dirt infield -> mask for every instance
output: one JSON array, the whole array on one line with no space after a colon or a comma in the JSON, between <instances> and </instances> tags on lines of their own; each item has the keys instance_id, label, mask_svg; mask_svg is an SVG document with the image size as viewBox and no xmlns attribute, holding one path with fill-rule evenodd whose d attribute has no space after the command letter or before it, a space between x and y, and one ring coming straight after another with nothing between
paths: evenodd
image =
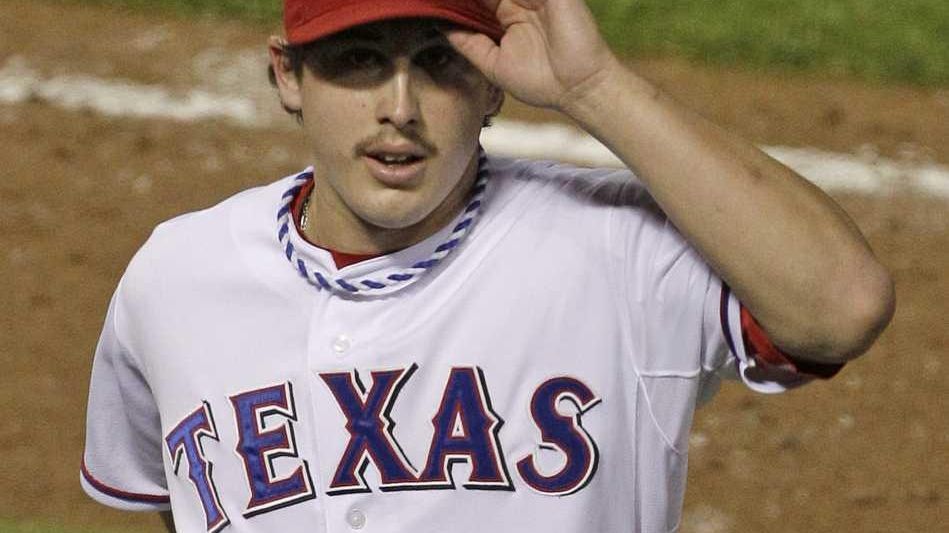
<instances>
[{"instance_id":1,"label":"dirt infield","mask_svg":"<svg viewBox=\"0 0 949 533\"><path fill-rule=\"evenodd\" d=\"M0 479L13 482L0 500L0 517L157 532L156 519L108 511L87 499L78 487L78 474L91 355L110 294L128 260L156 223L181 212L208 206L236 191L296 171L307 158L297 136L283 127L250 130L219 121L188 123L108 117L61 109L37 100L0 106L0 293L5 295L0 323L0 408L8 415L0 428ZM949 202L900 192L886 197L837 196L897 278L898 310L893 323L867 357L850 365L838 378L778 397L756 396L736 386L726 387L710 406L700 411L692 438L684 532L930 532L949 515L949 383L945 361L949 333ZM637 64L643 72L707 115L761 143L819 147L848 153L869 146L889 156L949 163L949 91L867 87L851 82L708 70L655 59ZM238 52L265 42L266 33L239 24L152 18L103 9L83 9L31 1L0 0L0 65L19 55L47 73L84 73L185 88L204 81L191 60L207 49ZM541 120L552 117L510 102L505 113L514 118Z\"/></svg>"}]
</instances>

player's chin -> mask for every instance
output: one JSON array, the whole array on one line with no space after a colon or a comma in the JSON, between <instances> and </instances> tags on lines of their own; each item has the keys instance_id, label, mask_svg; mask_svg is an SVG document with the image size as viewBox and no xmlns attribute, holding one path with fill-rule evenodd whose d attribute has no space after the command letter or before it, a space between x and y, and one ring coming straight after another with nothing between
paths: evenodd
<instances>
[{"instance_id":1,"label":"player's chin","mask_svg":"<svg viewBox=\"0 0 949 533\"><path fill-rule=\"evenodd\" d=\"M428 199L423 191L386 188L373 192L370 202L365 204L360 217L366 222L381 229L398 230L410 228L422 222L431 214L434 209L431 205L433 201Z\"/></svg>"}]
</instances>

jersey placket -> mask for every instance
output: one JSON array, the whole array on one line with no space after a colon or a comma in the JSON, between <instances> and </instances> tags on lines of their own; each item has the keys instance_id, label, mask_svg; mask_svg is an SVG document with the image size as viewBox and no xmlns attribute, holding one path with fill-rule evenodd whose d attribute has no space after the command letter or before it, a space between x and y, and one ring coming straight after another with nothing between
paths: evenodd
<instances>
[{"instance_id":1,"label":"jersey placket","mask_svg":"<svg viewBox=\"0 0 949 533\"><path fill-rule=\"evenodd\" d=\"M314 310L309 328L308 360L308 381L313 401L314 422L312 435L318 454L319 497L324 502L326 531L333 533L378 530L378 523L373 527L374 520L369 487L364 489L357 487L343 488L333 487L344 460L344 451L351 438L347 425L346 403L358 405L359 394L372 387L374 382L369 373L374 367L373 363L371 322L359 319L365 308L372 303L345 299L326 291L320 291L315 299ZM365 469L366 477L373 478L374 472L371 465ZM352 384L352 389L341 384Z\"/></svg>"}]
</instances>

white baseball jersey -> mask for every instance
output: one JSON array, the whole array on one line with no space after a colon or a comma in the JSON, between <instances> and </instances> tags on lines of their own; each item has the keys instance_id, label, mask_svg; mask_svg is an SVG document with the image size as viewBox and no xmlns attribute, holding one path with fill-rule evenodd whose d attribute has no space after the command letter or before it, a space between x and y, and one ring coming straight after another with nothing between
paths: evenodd
<instances>
[{"instance_id":1,"label":"white baseball jersey","mask_svg":"<svg viewBox=\"0 0 949 533\"><path fill-rule=\"evenodd\" d=\"M295 176L238 195L214 207L161 224L131 262L111 302L93 367L82 484L93 499L126 510L173 510L179 531L288 532L371 532L673 531L679 522L686 475L687 438L696 405L714 391L721 376L739 376L756 391L781 391L793 382L769 380L743 348L738 302L627 171L580 169L560 164L488 158L485 170L490 177L482 198L437 234L405 250L337 270L329 253L306 242L293 227L279 228ZM376 279L399 282L360 295L321 288L300 274L310 269L370 289ZM435 262L431 254L451 248L454 252Z\"/></svg>"}]
</instances>

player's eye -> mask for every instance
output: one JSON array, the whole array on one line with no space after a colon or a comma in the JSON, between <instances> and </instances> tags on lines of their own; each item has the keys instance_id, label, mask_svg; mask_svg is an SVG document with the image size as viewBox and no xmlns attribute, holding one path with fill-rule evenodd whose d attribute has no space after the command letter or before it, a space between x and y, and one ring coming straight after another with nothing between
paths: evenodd
<instances>
[{"instance_id":1,"label":"player's eye","mask_svg":"<svg viewBox=\"0 0 949 533\"><path fill-rule=\"evenodd\" d=\"M447 69L457 64L460 58L455 50L448 45L441 45L427 48L418 53L415 59L416 64L430 71L438 71Z\"/></svg>"},{"instance_id":2,"label":"player's eye","mask_svg":"<svg viewBox=\"0 0 949 533\"><path fill-rule=\"evenodd\" d=\"M385 60L382 54L377 51L367 48L351 48L340 52L336 59L336 64L339 68L354 70L361 70L377 68L383 65Z\"/></svg>"},{"instance_id":3,"label":"player's eye","mask_svg":"<svg viewBox=\"0 0 949 533\"><path fill-rule=\"evenodd\" d=\"M389 70L391 63L386 55L374 47L350 43L341 43L331 47L324 47L314 58L312 65L316 73L327 79L342 83L368 83L376 81Z\"/></svg>"}]
</instances>

